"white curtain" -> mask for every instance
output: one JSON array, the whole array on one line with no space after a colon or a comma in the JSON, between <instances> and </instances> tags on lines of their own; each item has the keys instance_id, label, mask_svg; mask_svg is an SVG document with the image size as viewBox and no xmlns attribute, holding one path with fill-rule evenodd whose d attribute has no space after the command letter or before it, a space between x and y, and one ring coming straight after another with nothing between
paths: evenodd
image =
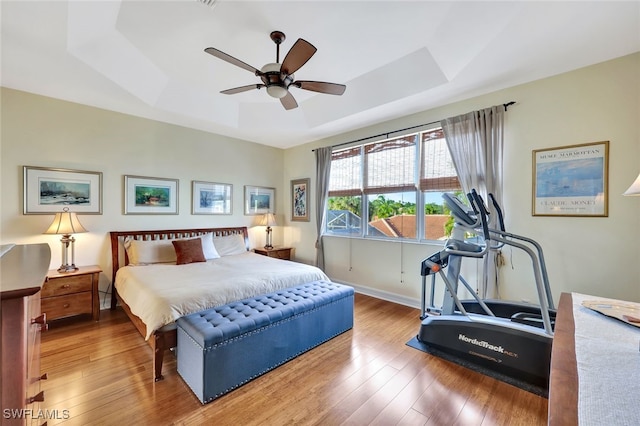
<instances>
[{"instance_id":1,"label":"white curtain","mask_svg":"<svg viewBox=\"0 0 640 426\"><path fill-rule=\"evenodd\" d=\"M324 253L322 238L322 233L323 225L325 220L326 206L328 195L332 153L332 146L315 149L316 165L316 219L317 237L315 245L316 249L316 265L324 271L325 268Z\"/></svg>"},{"instance_id":2,"label":"white curtain","mask_svg":"<svg viewBox=\"0 0 640 426\"><path fill-rule=\"evenodd\" d=\"M455 117L444 119L441 123L450 152L460 181L465 194L475 188L488 204L489 202L488 194L491 193L499 204L502 205L503 185L503 127L505 106L499 105ZM498 263L501 259L501 253L491 250L484 260L483 277L479 290L481 297L488 298L499 298ZM495 214L491 216L490 227L497 227Z\"/></svg>"}]
</instances>

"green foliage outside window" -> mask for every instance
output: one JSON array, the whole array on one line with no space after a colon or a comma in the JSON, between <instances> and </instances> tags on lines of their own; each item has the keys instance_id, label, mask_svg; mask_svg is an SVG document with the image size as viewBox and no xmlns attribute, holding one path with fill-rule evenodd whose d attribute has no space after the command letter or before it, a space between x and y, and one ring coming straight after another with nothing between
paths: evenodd
<instances>
[{"instance_id":1,"label":"green foliage outside window","mask_svg":"<svg viewBox=\"0 0 640 426\"><path fill-rule=\"evenodd\" d=\"M384 195L379 195L374 199L368 202L369 221L388 218L399 215L416 215L416 204L412 202L402 202L388 198ZM362 204L362 196L340 196L338 197L329 197L328 202L328 210L341 211L348 211L361 218ZM434 202L424 203L424 215L450 215L450 210L444 202L440 204ZM451 216L444 226L444 232L447 237L451 236L454 223L454 218ZM468 204L467 200L462 195L462 191L455 191L454 194L460 198L466 204Z\"/></svg>"},{"instance_id":2,"label":"green foliage outside window","mask_svg":"<svg viewBox=\"0 0 640 426\"><path fill-rule=\"evenodd\" d=\"M349 211L361 218L361 196L344 196L342 197L329 197L328 202L328 210L344 210Z\"/></svg>"}]
</instances>

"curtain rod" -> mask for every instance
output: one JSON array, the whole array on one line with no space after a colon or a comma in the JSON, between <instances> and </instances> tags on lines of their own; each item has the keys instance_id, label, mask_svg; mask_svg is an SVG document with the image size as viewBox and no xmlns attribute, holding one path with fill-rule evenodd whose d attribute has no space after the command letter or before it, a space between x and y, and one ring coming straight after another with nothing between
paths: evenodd
<instances>
[{"instance_id":1,"label":"curtain rod","mask_svg":"<svg viewBox=\"0 0 640 426\"><path fill-rule=\"evenodd\" d=\"M371 136L334 145L330 146L333 148L351 144L375 138L382 136L388 136L389 134L407 131L408 130L440 123L442 120L421 124L405 128L386 132ZM507 111L508 107L516 103L515 101L511 101L503 104L505 111ZM315 152L316 149L312 149L312 152Z\"/></svg>"}]
</instances>

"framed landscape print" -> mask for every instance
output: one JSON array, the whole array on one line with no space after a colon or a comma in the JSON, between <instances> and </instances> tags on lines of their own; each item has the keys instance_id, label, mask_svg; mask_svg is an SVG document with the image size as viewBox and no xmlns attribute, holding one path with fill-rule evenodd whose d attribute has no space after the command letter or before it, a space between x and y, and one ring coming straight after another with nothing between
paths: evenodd
<instances>
[{"instance_id":1,"label":"framed landscape print","mask_svg":"<svg viewBox=\"0 0 640 426\"><path fill-rule=\"evenodd\" d=\"M534 216L587 216L602 217L608 215L608 153L609 141L599 142L538 150L533 150L533 191L532 212Z\"/></svg>"},{"instance_id":2,"label":"framed landscape print","mask_svg":"<svg viewBox=\"0 0 640 426\"><path fill-rule=\"evenodd\" d=\"M244 202L245 206L244 211L244 215L256 215L268 213L275 213L275 189L273 188L250 186L245 186Z\"/></svg>"},{"instance_id":3,"label":"framed landscape print","mask_svg":"<svg viewBox=\"0 0 640 426\"><path fill-rule=\"evenodd\" d=\"M54 214L62 211L65 206L71 211L81 214L102 214L102 172L83 171L67 169L23 166L23 214Z\"/></svg>"},{"instance_id":4,"label":"framed landscape print","mask_svg":"<svg viewBox=\"0 0 640 426\"><path fill-rule=\"evenodd\" d=\"M233 190L231 184L215 183L210 182L192 181L192 214L216 214L227 215L232 213L232 194Z\"/></svg>"},{"instance_id":5,"label":"framed landscape print","mask_svg":"<svg viewBox=\"0 0 640 426\"><path fill-rule=\"evenodd\" d=\"M124 175L125 197L124 214L178 214L178 179L172 179Z\"/></svg>"},{"instance_id":6,"label":"framed landscape print","mask_svg":"<svg viewBox=\"0 0 640 426\"><path fill-rule=\"evenodd\" d=\"M304 179L291 180L291 194L292 206L291 221L309 221L309 187L310 181L309 177Z\"/></svg>"}]
</instances>

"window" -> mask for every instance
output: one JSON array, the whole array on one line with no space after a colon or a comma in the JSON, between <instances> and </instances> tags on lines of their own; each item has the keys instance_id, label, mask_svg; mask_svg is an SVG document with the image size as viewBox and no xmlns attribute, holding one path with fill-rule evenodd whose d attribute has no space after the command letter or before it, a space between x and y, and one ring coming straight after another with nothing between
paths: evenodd
<instances>
[{"instance_id":1,"label":"window","mask_svg":"<svg viewBox=\"0 0 640 426\"><path fill-rule=\"evenodd\" d=\"M448 209L444 203L442 197L443 192L457 192L462 189L446 143L443 130L439 128L431 131L422 133L421 142L422 155L421 155L420 178L419 187L423 194L424 220L424 239L429 240L436 240L443 239L450 235L453 222Z\"/></svg>"},{"instance_id":2,"label":"window","mask_svg":"<svg viewBox=\"0 0 640 426\"><path fill-rule=\"evenodd\" d=\"M332 158L327 217L325 234L417 240L431 240L444 238L446 226L450 217L442 201L442 192L460 190L460 185L441 128L370 143L333 152Z\"/></svg>"},{"instance_id":3,"label":"window","mask_svg":"<svg viewBox=\"0 0 640 426\"><path fill-rule=\"evenodd\" d=\"M331 174L330 179L326 230L327 234L357 236L362 234L362 189L362 146L332 152Z\"/></svg>"}]
</instances>

